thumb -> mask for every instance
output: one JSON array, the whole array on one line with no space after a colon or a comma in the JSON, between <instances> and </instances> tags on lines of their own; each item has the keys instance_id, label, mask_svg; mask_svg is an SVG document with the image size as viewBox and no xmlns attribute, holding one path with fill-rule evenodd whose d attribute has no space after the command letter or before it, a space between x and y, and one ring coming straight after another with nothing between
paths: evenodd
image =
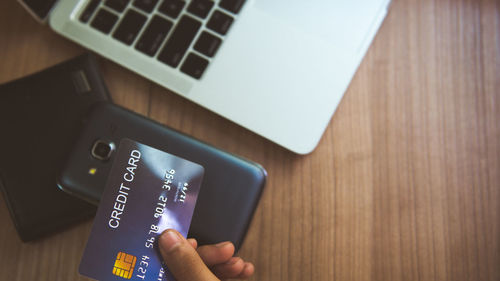
<instances>
[{"instance_id":1,"label":"thumb","mask_svg":"<svg viewBox=\"0 0 500 281\"><path fill-rule=\"evenodd\" d=\"M161 234L159 238L159 250L169 270L174 276L177 281L214 281L219 280L206 266L196 251L184 237L178 232L172 229L168 229Z\"/></svg>"}]
</instances>

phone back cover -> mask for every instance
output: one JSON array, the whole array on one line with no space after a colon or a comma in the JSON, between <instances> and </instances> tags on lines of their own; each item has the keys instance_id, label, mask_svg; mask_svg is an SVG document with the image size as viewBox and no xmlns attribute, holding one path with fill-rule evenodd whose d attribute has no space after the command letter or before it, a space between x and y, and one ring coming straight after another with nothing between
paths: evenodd
<instances>
[{"instance_id":1,"label":"phone back cover","mask_svg":"<svg viewBox=\"0 0 500 281\"><path fill-rule=\"evenodd\" d=\"M0 185L16 228L22 240L27 241L35 239L65 227L75 222L91 217L95 212L95 207L79 199L73 197L59 190L56 183L56 177L63 161L80 129L81 120L91 105L98 101L109 100L109 94L100 76L94 56L86 54L27 77L16 80L0 86L0 127L2 134L0 141L0 153L2 157L0 164Z\"/></svg>"},{"instance_id":2,"label":"phone back cover","mask_svg":"<svg viewBox=\"0 0 500 281\"><path fill-rule=\"evenodd\" d=\"M116 105L109 103L99 103L94 106L86 120L86 125L65 166L66 171L63 170L59 183L74 194L93 201L99 201L115 154L108 162L93 160L88 157L90 148L96 139L104 139L112 141L118 144L124 137L153 147L201 165L205 168L204 178L200 190L188 236L196 238L200 244L209 244L225 241L232 241L237 249L241 246L264 186L266 177L266 172L261 166L218 149ZM92 166L97 168L98 174L90 177L87 172L90 163L86 161L92 161Z\"/></svg>"}]
</instances>

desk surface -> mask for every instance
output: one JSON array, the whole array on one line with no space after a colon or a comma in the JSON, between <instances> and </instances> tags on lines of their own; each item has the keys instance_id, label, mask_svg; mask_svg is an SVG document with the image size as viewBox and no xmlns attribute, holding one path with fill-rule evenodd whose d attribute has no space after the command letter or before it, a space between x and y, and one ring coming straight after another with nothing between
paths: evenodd
<instances>
[{"instance_id":1,"label":"desk surface","mask_svg":"<svg viewBox=\"0 0 500 281\"><path fill-rule=\"evenodd\" d=\"M269 180L240 255L256 264L255 280L385 280L500 280L500 2L493 0L395 0L389 14L316 150L308 156L297 156L230 122L104 59L100 60L105 79L117 103L221 148L261 163L269 171ZM0 205L0 280L88 280L77 275L79 259L91 227L90 221L40 241L24 244L19 241L3 200ZM26 75L82 53L84 49L57 35L46 26L39 25L12 0L0 1L0 83Z\"/></svg>"}]
</instances>

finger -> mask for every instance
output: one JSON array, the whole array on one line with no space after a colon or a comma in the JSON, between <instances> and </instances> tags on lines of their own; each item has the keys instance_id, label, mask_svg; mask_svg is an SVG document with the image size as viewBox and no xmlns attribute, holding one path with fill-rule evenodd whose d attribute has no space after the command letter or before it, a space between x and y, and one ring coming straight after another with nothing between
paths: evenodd
<instances>
[{"instance_id":1,"label":"finger","mask_svg":"<svg viewBox=\"0 0 500 281\"><path fill-rule=\"evenodd\" d=\"M247 279L251 277L254 273L255 272L255 268L253 264L248 262L245 262L245 265L243 270L240 274L240 275L234 278L241 279Z\"/></svg>"},{"instance_id":2,"label":"finger","mask_svg":"<svg viewBox=\"0 0 500 281\"><path fill-rule=\"evenodd\" d=\"M231 278L235 278L241 275L242 274L245 267L245 263L241 258L237 257L233 257L227 262L223 264L219 264L212 267L212 271L218 278L222 279Z\"/></svg>"},{"instance_id":3,"label":"finger","mask_svg":"<svg viewBox=\"0 0 500 281\"><path fill-rule=\"evenodd\" d=\"M197 250L198 253L207 266L210 267L218 264L225 263L230 260L234 253L234 245L230 242L223 242L215 245L210 245L200 246Z\"/></svg>"},{"instance_id":4,"label":"finger","mask_svg":"<svg viewBox=\"0 0 500 281\"><path fill-rule=\"evenodd\" d=\"M187 240L191 245L194 249L197 249L197 240L193 238L188 238Z\"/></svg>"},{"instance_id":5,"label":"finger","mask_svg":"<svg viewBox=\"0 0 500 281\"><path fill-rule=\"evenodd\" d=\"M173 229L169 229L162 233L159 239L159 246L160 252L169 270L174 276L177 281L219 281L207 267L191 244L179 233Z\"/></svg>"}]
</instances>

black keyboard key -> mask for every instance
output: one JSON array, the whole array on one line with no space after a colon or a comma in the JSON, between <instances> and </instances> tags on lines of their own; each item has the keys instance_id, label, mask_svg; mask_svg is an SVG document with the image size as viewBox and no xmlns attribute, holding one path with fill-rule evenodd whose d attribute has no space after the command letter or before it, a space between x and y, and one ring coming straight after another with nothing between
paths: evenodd
<instances>
[{"instance_id":1,"label":"black keyboard key","mask_svg":"<svg viewBox=\"0 0 500 281\"><path fill-rule=\"evenodd\" d=\"M147 13L151 13L158 2L158 0L135 0L133 3L134 7L135 7Z\"/></svg>"},{"instance_id":2,"label":"black keyboard key","mask_svg":"<svg viewBox=\"0 0 500 281\"><path fill-rule=\"evenodd\" d=\"M124 11L130 0L106 0L105 5L110 8L120 13Z\"/></svg>"},{"instance_id":3,"label":"black keyboard key","mask_svg":"<svg viewBox=\"0 0 500 281\"><path fill-rule=\"evenodd\" d=\"M209 61L195 54L191 53L187 56L187 57L183 64L181 68L181 71L189 75L194 78L199 79L202 75L208 65Z\"/></svg>"},{"instance_id":4,"label":"black keyboard key","mask_svg":"<svg viewBox=\"0 0 500 281\"><path fill-rule=\"evenodd\" d=\"M158 9L160 12L172 18L176 19L179 15L185 5L185 2L181 0L165 0L162 4Z\"/></svg>"},{"instance_id":5,"label":"black keyboard key","mask_svg":"<svg viewBox=\"0 0 500 281\"><path fill-rule=\"evenodd\" d=\"M208 28L222 35L225 35L229 29L233 21L232 17L217 10L212 15L208 23L207 24L207 28Z\"/></svg>"},{"instance_id":6,"label":"black keyboard key","mask_svg":"<svg viewBox=\"0 0 500 281\"><path fill-rule=\"evenodd\" d=\"M212 35L209 33L204 31L200 36L196 43L195 42L194 49L197 51L209 57L213 57L217 51L222 41L221 39L217 37Z\"/></svg>"},{"instance_id":7,"label":"black keyboard key","mask_svg":"<svg viewBox=\"0 0 500 281\"><path fill-rule=\"evenodd\" d=\"M103 9L100 9L95 17L91 23L91 26L106 34L108 34L112 29L118 18L116 15Z\"/></svg>"},{"instance_id":8,"label":"black keyboard key","mask_svg":"<svg viewBox=\"0 0 500 281\"><path fill-rule=\"evenodd\" d=\"M209 0L192 0L190 4L187 9L189 12L203 19L207 17L207 16L214 5L214 2Z\"/></svg>"},{"instance_id":9,"label":"black keyboard key","mask_svg":"<svg viewBox=\"0 0 500 281\"><path fill-rule=\"evenodd\" d=\"M178 66L183 57L197 33L202 23L196 20L191 17L183 15L177 24L172 34L169 39L160 53L158 57L159 60L175 68Z\"/></svg>"},{"instance_id":10,"label":"black keyboard key","mask_svg":"<svg viewBox=\"0 0 500 281\"><path fill-rule=\"evenodd\" d=\"M126 13L113 35L114 38L122 42L127 45L132 44L141 29L146 21L147 17L133 10L129 9Z\"/></svg>"},{"instance_id":11,"label":"black keyboard key","mask_svg":"<svg viewBox=\"0 0 500 281\"><path fill-rule=\"evenodd\" d=\"M173 25L173 23L159 16L154 16L143 33L141 37L135 47L139 51L150 56L154 56L165 38L171 29Z\"/></svg>"},{"instance_id":12,"label":"black keyboard key","mask_svg":"<svg viewBox=\"0 0 500 281\"><path fill-rule=\"evenodd\" d=\"M92 16L99 4L100 0L91 0L87 5L85 9L80 16L80 21L84 23L87 23Z\"/></svg>"},{"instance_id":13,"label":"black keyboard key","mask_svg":"<svg viewBox=\"0 0 500 281\"><path fill-rule=\"evenodd\" d=\"M239 12L245 1L246 0L222 0L219 2L219 6L235 14L239 13Z\"/></svg>"}]
</instances>

